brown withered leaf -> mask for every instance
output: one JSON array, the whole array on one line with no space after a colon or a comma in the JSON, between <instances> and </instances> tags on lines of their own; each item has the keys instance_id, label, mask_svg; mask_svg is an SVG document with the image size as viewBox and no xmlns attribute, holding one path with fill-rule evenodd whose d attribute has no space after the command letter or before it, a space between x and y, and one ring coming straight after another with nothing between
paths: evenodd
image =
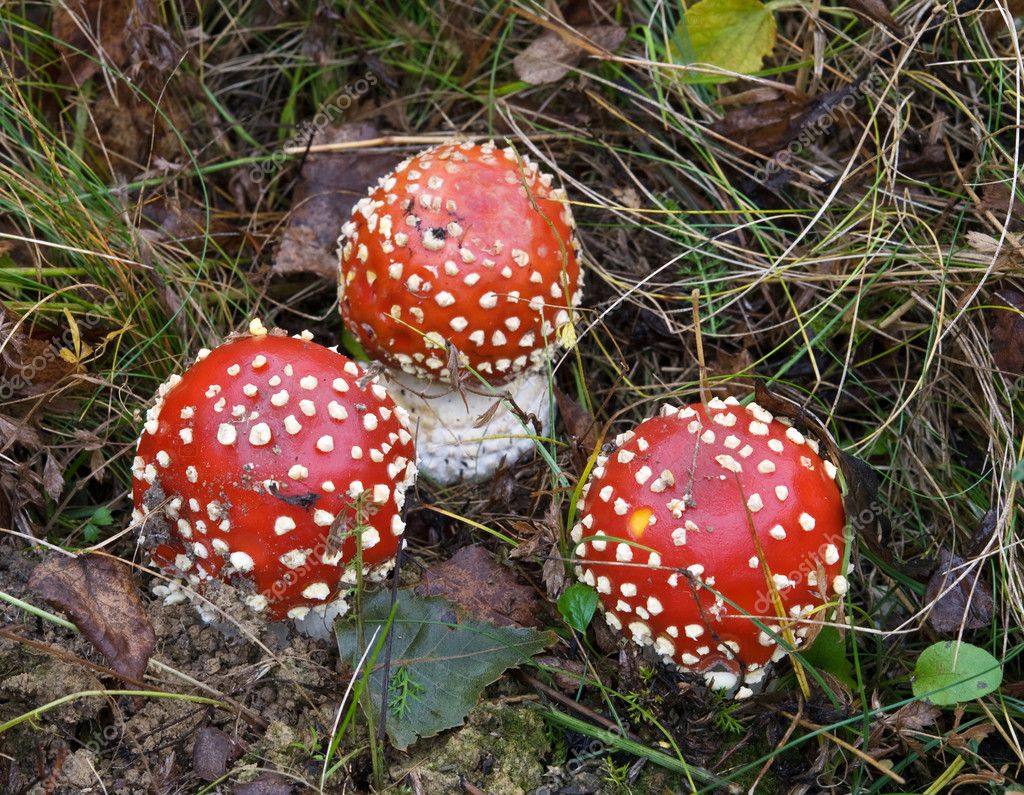
<instances>
[{"instance_id":1,"label":"brown withered leaf","mask_svg":"<svg viewBox=\"0 0 1024 795\"><path fill-rule=\"evenodd\" d=\"M903 35L903 28L893 17L883 0L848 0L847 4L850 8L879 23L899 35Z\"/></svg>"},{"instance_id":2,"label":"brown withered leaf","mask_svg":"<svg viewBox=\"0 0 1024 795\"><path fill-rule=\"evenodd\" d=\"M55 502L59 500L63 492L65 483L62 468L53 453L47 452L44 465L43 474L43 486L46 493Z\"/></svg>"},{"instance_id":3,"label":"brown withered leaf","mask_svg":"<svg viewBox=\"0 0 1024 795\"><path fill-rule=\"evenodd\" d=\"M787 95L783 97L755 102L731 109L719 120L711 124L714 131L741 146L761 152L772 152L784 145L799 131L799 123L811 99L805 95Z\"/></svg>"},{"instance_id":4,"label":"brown withered leaf","mask_svg":"<svg viewBox=\"0 0 1024 795\"><path fill-rule=\"evenodd\" d=\"M597 443L596 436L597 436L596 425L592 414L582 407L579 402L555 386L554 391L559 415L569 435L582 451L590 453Z\"/></svg>"},{"instance_id":5,"label":"brown withered leaf","mask_svg":"<svg viewBox=\"0 0 1024 795\"><path fill-rule=\"evenodd\" d=\"M312 273L330 281L337 278L337 241L342 225L349 217L355 203L366 194L367 189L401 160L401 155L391 152L369 152L357 150L311 154L303 165L299 183L295 190L290 216L272 267L273 274ZM313 144L318 145L366 140L379 136L376 126L368 121L327 126L314 137Z\"/></svg>"},{"instance_id":6,"label":"brown withered leaf","mask_svg":"<svg viewBox=\"0 0 1024 795\"><path fill-rule=\"evenodd\" d=\"M84 555L75 557L58 556L36 565L27 586L52 606L64 612L83 634L104 656L112 668L128 681L137 682L141 680L156 643L155 632L141 601L129 567L116 559L105 555Z\"/></svg>"},{"instance_id":7,"label":"brown withered leaf","mask_svg":"<svg viewBox=\"0 0 1024 795\"><path fill-rule=\"evenodd\" d=\"M41 394L75 370L74 366L58 355L61 335L38 327L33 327L25 323L18 324L21 319L17 314L0 304L0 345L4 346L0 354L0 402L9 397Z\"/></svg>"},{"instance_id":8,"label":"brown withered leaf","mask_svg":"<svg viewBox=\"0 0 1024 795\"><path fill-rule=\"evenodd\" d=\"M535 524L527 521L513 520L510 524L519 534L519 541L509 554L510 559L524 559L536 554L542 545L546 548L552 540L548 536L545 527L541 524Z\"/></svg>"},{"instance_id":9,"label":"brown withered leaf","mask_svg":"<svg viewBox=\"0 0 1024 795\"><path fill-rule=\"evenodd\" d=\"M193 772L204 781L212 782L222 777L227 771L229 765L243 754L246 746L238 739L215 727L203 727L197 732L193 749Z\"/></svg>"},{"instance_id":10,"label":"brown withered leaf","mask_svg":"<svg viewBox=\"0 0 1024 795\"><path fill-rule=\"evenodd\" d=\"M980 207L991 212L1001 222L1006 222L1008 231L1013 232L1020 232L1024 227L1024 204L1011 193L1011 185L1006 182L997 182L984 185L981 190L981 199ZM1020 0L1021 11L1018 13L1024 13L1024 0ZM1008 210L1010 215L1007 220Z\"/></svg>"},{"instance_id":11,"label":"brown withered leaf","mask_svg":"<svg viewBox=\"0 0 1024 795\"><path fill-rule=\"evenodd\" d=\"M79 85L98 72L104 62L116 67L126 63L128 56L126 37L135 4L132 0L114 0L110 3L99 0L67 0L67 2L55 4L51 28L56 48L64 60L66 76Z\"/></svg>"},{"instance_id":12,"label":"brown withered leaf","mask_svg":"<svg viewBox=\"0 0 1024 795\"><path fill-rule=\"evenodd\" d=\"M559 80L582 61L588 50L585 44L591 44L590 49L613 51L623 42L627 29L616 25L592 25L577 28L571 31L559 32L546 30L513 60L513 67L516 74L523 81L533 85L549 83Z\"/></svg>"},{"instance_id":13,"label":"brown withered leaf","mask_svg":"<svg viewBox=\"0 0 1024 795\"><path fill-rule=\"evenodd\" d=\"M11 528L13 516L13 507L2 478L0 478L0 528Z\"/></svg>"},{"instance_id":14,"label":"brown withered leaf","mask_svg":"<svg viewBox=\"0 0 1024 795\"><path fill-rule=\"evenodd\" d=\"M1024 375L1024 293L1013 288L1004 288L996 292L994 301L995 307L988 310L990 324L993 359L999 369L1014 376Z\"/></svg>"},{"instance_id":15,"label":"brown withered leaf","mask_svg":"<svg viewBox=\"0 0 1024 795\"><path fill-rule=\"evenodd\" d=\"M150 223L142 232L153 242L168 241L182 246L194 253L202 251L204 247L212 244L235 254L246 239L242 233L221 217L212 214L208 219L205 211L197 207L184 207L175 199L157 199L146 203L142 209L143 218Z\"/></svg>"},{"instance_id":16,"label":"brown withered leaf","mask_svg":"<svg viewBox=\"0 0 1024 795\"><path fill-rule=\"evenodd\" d=\"M295 791L294 783L275 773L266 773L249 783L239 785L234 788L233 795L292 795Z\"/></svg>"},{"instance_id":17,"label":"brown withered leaf","mask_svg":"<svg viewBox=\"0 0 1024 795\"><path fill-rule=\"evenodd\" d=\"M540 601L533 589L521 583L511 569L498 563L487 549L479 545L472 545L461 549L449 560L429 567L414 592L421 597L442 596L462 607L472 617L501 626L539 627Z\"/></svg>"},{"instance_id":18,"label":"brown withered leaf","mask_svg":"<svg viewBox=\"0 0 1024 795\"><path fill-rule=\"evenodd\" d=\"M952 748L961 749L969 748L972 742L976 743L982 741L990 734L996 731L996 727L990 723L984 723L972 726L960 731L951 731L946 736L947 741Z\"/></svg>"},{"instance_id":19,"label":"brown withered leaf","mask_svg":"<svg viewBox=\"0 0 1024 795\"><path fill-rule=\"evenodd\" d=\"M970 562L943 548L939 552L939 562L927 585L924 600L932 606L927 619L939 634L956 634L962 629L967 630L977 629L988 625L991 620L993 601L991 590L981 577L981 570L976 560Z\"/></svg>"},{"instance_id":20,"label":"brown withered leaf","mask_svg":"<svg viewBox=\"0 0 1024 795\"><path fill-rule=\"evenodd\" d=\"M883 734L887 730L892 732L905 742L912 743L918 741L913 737L906 734L919 732L936 723L938 718L941 714L941 708L923 701L915 700L891 713L879 711L873 725L872 731L868 744L868 749L874 749L879 743ZM873 702L881 706L877 692L872 697Z\"/></svg>"},{"instance_id":21,"label":"brown withered leaf","mask_svg":"<svg viewBox=\"0 0 1024 795\"><path fill-rule=\"evenodd\" d=\"M553 600L557 599L565 588L566 580L565 562L562 557L559 545L556 543L551 546L542 569L542 579L548 597Z\"/></svg>"}]
</instances>

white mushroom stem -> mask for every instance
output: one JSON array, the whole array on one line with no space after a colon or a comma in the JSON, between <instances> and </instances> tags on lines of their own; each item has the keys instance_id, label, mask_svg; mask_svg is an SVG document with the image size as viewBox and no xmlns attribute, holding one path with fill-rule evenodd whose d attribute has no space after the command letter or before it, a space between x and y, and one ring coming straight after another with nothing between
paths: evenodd
<instances>
[{"instance_id":1,"label":"white mushroom stem","mask_svg":"<svg viewBox=\"0 0 1024 795\"><path fill-rule=\"evenodd\" d=\"M462 481L480 481L488 479L503 465L510 465L533 452L538 435L547 435L550 428L552 409L549 374L546 368L535 368L492 390L492 394L479 394L487 389L478 382L465 391L465 398L448 384L424 380L392 368L386 372L388 390L395 402L409 412L408 424L416 435L417 466L419 473L438 483L446 485ZM538 418L541 428L538 434L534 426L525 427L518 416L509 410L504 403L488 414L504 394L509 394L521 410ZM477 422L485 415L488 420L477 428Z\"/></svg>"}]
</instances>

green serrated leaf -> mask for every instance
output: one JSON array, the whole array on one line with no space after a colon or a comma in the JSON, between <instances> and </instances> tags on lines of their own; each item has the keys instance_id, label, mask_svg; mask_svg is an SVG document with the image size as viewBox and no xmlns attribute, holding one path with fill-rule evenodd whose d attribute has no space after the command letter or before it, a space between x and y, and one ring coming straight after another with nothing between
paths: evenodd
<instances>
[{"instance_id":1,"label":"green serrated leaf","mask_svg":"<svg viewBox=\"0 0 1024 795\"><path fill-rule=\"evenodd\" d=\"M915 696L939 706L945 706L967 701L984 696L996 690L1002 682L1002 669L1000 663L987 651L971 644L962 642L945 641L934 644L923 651L917 660L912 688Z\"/></svg>"},{"instance_id":2,"label":"green serrated leaf","mask_svg":"<svg viewBox=\"0 0 1024 795\"><path fill-rule=\"evenodd\" d=\"M557 600L557 606L566 623L578 632L585 632L596 610L598 603L598 596L595 588L579 582L568 587Z\"/></svg>"},{"instance_id":3,"label":"green serrated leaf","mask_svg":"<svg viewBox=\"0 0 1024 795\"><path fill-rule=\"evenodd\" d=\"M677 63L711 65L741 74L751 74L761 69L764 57L772 52L776 39L776 25L773 15L760 0L700 0L685 10L671 46L672 53ZM697 72L684 74L686 82L727 82L735 78Z\"/></svg>"},{"instance_id":4,"label":"green serrated leaf","mask_svg":"<svg viewBox=\"0 0 1024 795\"><path fill-rule=\"evenodd\" d=\"M462 724L487 685L497 680L505 670L527 661L556 640L552 633L517 627L499 627L483 622L468 620L458 621L453 603L443 599L417 597L408 590L400 590L397 596L395 617L391 630L391 672L400 671L399 686L389 685L386 729L395 746L403 751L416 740ZM391 608L391 594L383 590L364 600L362 608L363 635L368 641L378 626L386 626ZM340 655L355 665L362 653L355 619L337 625L336 635ZM370 677L369 689L375 721L381 721L380 709L385 677L379 664Z\"/></svg>"}]
</instances>

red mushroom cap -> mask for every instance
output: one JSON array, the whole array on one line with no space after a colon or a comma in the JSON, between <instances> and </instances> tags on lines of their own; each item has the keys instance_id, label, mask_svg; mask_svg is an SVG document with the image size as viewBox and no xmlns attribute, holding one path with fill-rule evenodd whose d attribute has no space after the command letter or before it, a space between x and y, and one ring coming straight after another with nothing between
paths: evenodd
<instances>
[{"instance_id":1,"label":"red mushroom cap","mask_svg":"<svg viewBox=\"0 0 1024 795\"><path fill-rule=\"evenodd\" d=\"M363 565L384 564L396 555L404 525L400 516L406 489L415 475L413 440L392 400L374 378L365 383L365 369L340 354L302 338L269 333L255 320L252 334L235 338L210 351L204 349L190 369L161 386L154 406L149 410L133 467L136 510L146 517L141 532L158 565L187 574L194 587L214 577L241 588L249 606L258 611L268 607L272 618L301 618L310 607L326 604L337 595L346 566L356 555L355 527L360 519Z\"/></svg>"},{"instance_id":2,"label":"red mushroom cap","mask_svg":"<svg viewBox=\"0 0 1024 795\"><path fill-rule=\"evenodd\" d=\"M670 407L616 439L617 450L598 460L585 488L580 521L573 530L580 578L597 588L609 623L687 671L708 673L709 681L728 687L745 675L747 682L761 679L763 666L784 653L771 633L762 631L751 615L783 638L788 632L798 646L814 625L780 621L769 580L773 581L787 619L824 620L817 607L846 592L846 580L840 573L845 548L843 504L833 463L820 457L817 444L754 403L741 407L735 398L713 399L705 406Z\"/></svg>"},{"instance_id":3,"label":"red mushroom cap","mask_svg":"<svg viewBox=\"0 0 1024 795\"><path fill-rule=\"evenodd\" d=\"M557 329L571 321L571 309L581 300L581 278L572 216L564 190L551 187L551 177L510 148L452 142L427 150L402 163L355 206L352 219L343 226L340 242L340 307L346 323L372 357L388 362L420 378L447 379L446 339L451 341L463 356L462 365L474 368L495 383L502 383L542 359L547 346L555 344Z\"/></svg>"}]
</instances>

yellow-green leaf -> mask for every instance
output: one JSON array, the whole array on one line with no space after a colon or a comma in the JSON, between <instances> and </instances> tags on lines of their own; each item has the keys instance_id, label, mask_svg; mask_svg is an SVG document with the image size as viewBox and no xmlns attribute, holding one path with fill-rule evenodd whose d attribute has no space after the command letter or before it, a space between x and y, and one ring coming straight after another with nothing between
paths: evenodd
<instances>
[{"instance_id":1,"label":"yellow-green leaf","mask_svg":"<svg viewBox=\"0 0 1024 795\"><path fill-rule=\"evenodd\" d=\"M683 18L676 30L675 40L672 45L673 55L677 63L714 66L741 74L751 74L761 69L764 57L772 52L776 39L776 25L773 15L760 0L701 0L685 10ZM686 82L724 82L735 78L725 75L717 76L695 71L685 73Z\"/></svg>"}]
</instances>

